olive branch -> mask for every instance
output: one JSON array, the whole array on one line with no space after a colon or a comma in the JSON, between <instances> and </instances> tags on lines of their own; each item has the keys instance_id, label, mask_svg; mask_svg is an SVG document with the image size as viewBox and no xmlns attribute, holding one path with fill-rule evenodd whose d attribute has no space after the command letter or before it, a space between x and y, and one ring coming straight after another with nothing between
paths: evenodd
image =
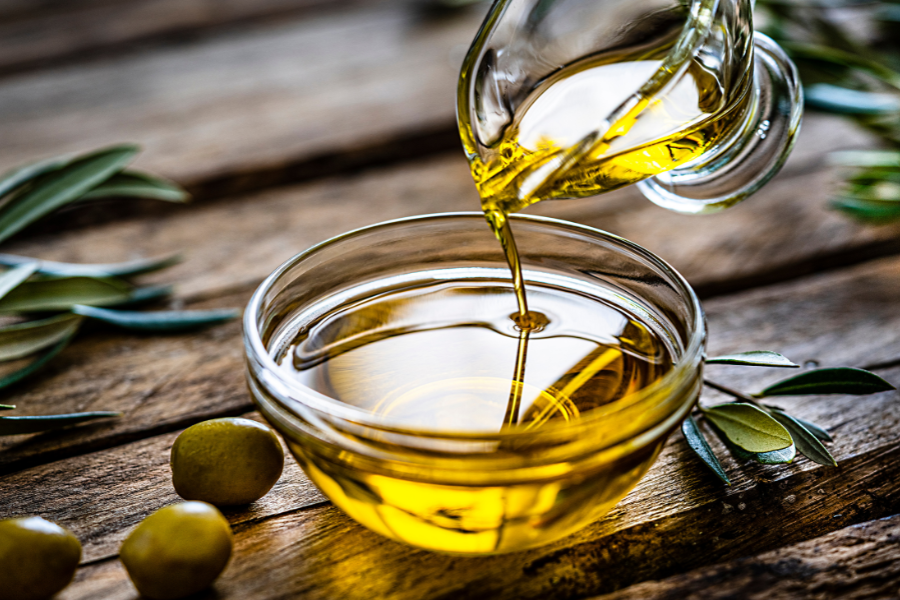
<instances>
[{"instance_id":1,"label":"olive branch","mask_svg":"<svg viewBox=\"0 0 900 600\"><path fill-rule=\"evenodd\" d=\"M136 276L166 268L180 262L181 256L174 255L109 264L73 264L39 260L27 257L0 254L0 310L0 391L33 375L59 354L74 338L86 321L95 321L126 330L159 333L183 331L216 324L237 317L237 310L137 311L135 307L170 296L172 286L140 286L132 280ZM127 167L140 150L135 145L119 145L76 156L63 156L24 165L0 176L0 244L38 220L63 207L106 198L142 198L181 203L188 201L189 195L177 184ZM97 411L91 412L37 416L0 416L0 436L40 432L100 418L122 416L119 412ZM14 405L0 404L1 411L15 409Z\"/></svg>"},{"instance_id":2,"label":"olive branch","mask_svg":"<svg viewBox=\"0 0 900 600\"><path fill-rule=\"evenodd\" d=\"M879 136L889 149L835 152L830 157L831 163L847 172L843 184L831 202L832 207L861 221L876 223L900 220L900 69L900 7L897 3L866 0L757 0L756 7L761 29L781 45L797 66L803 83L806 107L847 116ZM872 25L864 40L845 25L856 16Z\"/></svg>"},{"instance_id":3,"label":"olive branch","mask_svg":"<svg viewBox=\"0 0 900 600\"><path fill-rule=\"evenodd\" d=\"M790 414L783 408L760 401L765 398L785 396L836 394L864 395L897 389L878 375L862 369L840 367L836 368L817 368L777 382L754 394L747 394L709 380L704 380L704 385L735 398L729 402L711 406L697 405L698 414L710 424L714 432L734 456L741 461L753 460L766 465L791 463L798 452L815 462L827 466L837 466L837 462L824 444L834 441L824 427ZM718 459L710 447L693 414L689 414L682 424L682 431L689 447L725 484L731 483ZM778 353L767 351L752 351L705 359L705 364L723 364L765 367L795 368L799 366Z\"/></svg>"}]
</instances>

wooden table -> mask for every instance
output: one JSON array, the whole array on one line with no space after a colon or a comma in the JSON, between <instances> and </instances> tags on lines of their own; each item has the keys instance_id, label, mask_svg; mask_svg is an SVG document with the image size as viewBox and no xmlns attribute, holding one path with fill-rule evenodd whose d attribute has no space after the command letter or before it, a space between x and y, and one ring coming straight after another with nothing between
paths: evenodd
<instances>
[{"instance_id":1,"label":"wooden table","mask_svg":"<svg viewBox=\"0 0 900 600\"><path fill-rule=\"evenodd\" d=\"M454 95L458 66L486 8L482 6L437 18L413 9L407 0L228 0L75 0L65 3L12 0L0 7L0 135L0 170L30 159L122 141L137 141L146 148L137 165L183 182L197 198L189 208L136 204L73 211L13 240L4 251L69 262L107 262L184 250L187 262L146 280L178 284L174 305L190 307L240 307L266 274L288 257L334 234L385 219L429 212L477 209L477 199L455 132ZM607 517L560 542L529 552L477 559L453 558L408 548L363 529L326 501L291 460L273 492L245 509L227 511L237 541L233 560L209 597L458 599L900 597L900 396L894 392L865 397L825 397L784 400L795 413L830 427L840 468L820 467L803 458L779 468L737 463L717 446L734 485L725 488L692 457L680 434L675 434L648 475ZM641 243L673 263L697 287L708 311L711 353L772 348L802 363L870 367L900 384L900 227L861 226L826 208L836 180L827 152L874 145L873 140L846 120L809 113L796 150L782 173L753 200L716 216L695 219L665 212L628 189L599 199L541 204L533 211L604 228ZM123 411L123 418L44 435L0 439L0 518L36 513L72 529L84 544L84 563L63 599L136 597L115 553L129 530L150 512L178 500L171 484L167 454L178 432L195 422L226 415L257 416L245 389L239 322L190 335L147 337L98 330L82 337L36 378L11 392L23 415L106 409ZM784 374L765 369L710 367L717 380L751 391Z\"/></svg>"}]
</instances>

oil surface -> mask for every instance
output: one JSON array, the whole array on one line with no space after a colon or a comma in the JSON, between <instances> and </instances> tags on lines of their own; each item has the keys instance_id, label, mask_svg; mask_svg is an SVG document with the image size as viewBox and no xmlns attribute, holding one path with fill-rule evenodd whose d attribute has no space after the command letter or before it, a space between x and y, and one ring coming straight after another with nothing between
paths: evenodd
<instances>
[{"instance_id":1,"label":"oil surface","mask_svg":"<svg viewBox=\"0 0 900 600\"><path fill-rule=\"evenodd\" d=\"M500 269L496 278L458 279L383 287L389 291L326 310L312 322L299 314L296 334L282 336L275 357L284 373L316 391L382 418L386 426L423 434L410 448L375 435L362 443L375 446L384 458L365 457L346 449L288 439L288 446L313 481L343 510L375 532L420 547L455 554L488 554L524 549L566 535L608 511L646 471L664 441L664 435L613 461L591 455L548 463L543 447L476 444L471 450L481 456L479 466L457 472L452 482L439 475L442 463L421 467L431 452L447 452L465 461L469 450L441 442L434 432L493 435L512 426L525 433L550 423L571 422L595 408L648 386L672 368L672 350L649 322L605 299L587 296L556 286L529 283L530 328L521 328L515 321L515 291ZM494 460L507 460L511 454L536 457L540 464L494 481Z\"/></svg>"},{"instance_id":2,"label":"oil surface","mask_svg":"<svg viewBox=\"0 0 900 600\"><path fill-rule=\"evenodd\" d=\"M464 432L497 432L511 419L507 412L511 387L517 387L519 400L514 421L528 429L554 419L575 419L585 411L637 391L663 375L672 367L671 353L656 333L636 318L609 303L544 286L529 289L531 327L523 330L509 314L515 303L512 287L505 281L462 281L418 286L376 296L328 314L295 338L281 359L282 368L289 370L292 378L325 395L384 418L390 425L404 428ZM527 347L527 362L522 348L523 338ZM519 380L513 377L517 370L524 372ZM517 356L525 365L519 370Z\"/></svg>"}]
</instances>

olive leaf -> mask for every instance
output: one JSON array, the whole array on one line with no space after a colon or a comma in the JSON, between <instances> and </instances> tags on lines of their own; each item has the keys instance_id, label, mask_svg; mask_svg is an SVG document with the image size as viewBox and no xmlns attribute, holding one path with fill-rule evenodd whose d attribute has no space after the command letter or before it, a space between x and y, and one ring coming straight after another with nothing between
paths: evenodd
<instances>
[{"instance_id":1,"label":"olive leaf","mask_svg":"<svg viewBox=\"0 0 900 600\"><path fill-rule=\"evenodd\" d=\"M900 204L891 204L863 199L848 197L839 197L834 199L830 203L831 207L844 212L860 221L875 223L881 223L896 220L900 215Z\"/></svg>"},{"instance_id":2,"label":"olive leaf","mask_svg":"<svg viewBox=\"0 0 900 600\"><path fill-rule=\"evenodd\" d=\"M96 411L92 412L38 416L4 417L0 417L0 436L16 435L36 433L73 425L92 420L122 416L121 412Z\"/></svg>"},{"instance_id":3,"label":"olive leaf","mask_svg":"<svg viewBox=\"0 0 900 600\"><path fill-rule=\"evenodd\" d=\"M797 449L804 455L811 460L819 464L826 466L837 466L837 462L828 450L817 437L804 426L800 421L789 415L781 411L772 411L771 416L782 424L791 434Z\"/></svg>"},{"instance_id":4,"label":"olive leaf","mask_svg":"<svg viewBox=\"0 0 900 600\"><path fill-rule=\"evenodd\" d=\"M75 304L96 305L112 305L130 301L133 297L133 287L125 282L112 278L86 277L66 277L25 282L0 299L0 313L21 313L69 310Z\"/></svg>"},{"instance_id":5,"label":"olive leaf","mask_svg":"<svg viewBox=\"0 0 900 600\"><path fill-rule=\"evenodd\" d=\"M39 370L62 351L74 337L75 332L68 337L63 339L51 348L39 354L28 363L22 367L0 377L0 389L3 389L21 381Z\"/></svg>"},{"instance_id":6,"label":"olive leaf","mask_svg":"<svg viewBox=\"0 0 900 600\"><path fill-rule=\"evenodd\" d=\"M190 196L184 189L172 182L164 179L133 171L126 170L114 175L102 183L81 196L80 200L91 200L114 197L130 197L152 199L180 203L188 201Z\"/></svg>"},{"instance_id":7,"label":"olive leaf","mask_svg":"<svg viewBox=\"0 0 900 600\"><path fill-rule=\"evenodd\" d=\"M762 453L785 449L791 445L793 441L788 431L779 423L763 410L747 403L730 403L701 409L705 417L712 423L733 443L749 452Z\"/></svg>"},{"instance_id":8,"label":"olive leaf","mask_svg":"<svg viewBox=\"0 0 900 600\"><path fill-rule=\"evenodd\" d=\"M11 170L0 176L0 199L19 188L30 181L40 176L63 167L71 162L70 157L55 157L50 159L29 163Z\"/></svg>"},{"instance_id":9,"label":"olive leaf","mask_svg":"<svg viewBox=\"0 0 900 600\"><path fill-rule=\"evenodd\" d=\"M758 350L724 355L708 358L704 361L707 364L722 364L752 366L793 368L798 368L799 366L780 354L772 351Z\"/></svg>"},{"instance_id":10,"label":"olive leaf","mask_svg":"<svg viewBox=\"0 0 900 600\"><path fill-rule=\"evenodd\" d=\"M900 98L892 94L854 90L826 83L817 83L804 88L804 101L809 106L835 113L866 115L876 115L891 114L900 112Z\"/></svg>"},{"instance_id":11,"label":"olive leaf","mask_svg":"<svg viewBox=\"0 0 900 600\"><path fill-rule=\"evenodd\" d=\"M857 200L877 203L881 203L887 206L896 206L896 203L900 202L900 182L896 181L882 180L874 183L858 184L851 184L844 193L849 197Z\"/></svg>"},{"instance_id":12,"label":"olive leaf","mask_svg":"<svg viewBox=\"0 0 900 600\"><path fill-rule=\"evenodd\" d=\"M146 286L137 288L133 290L127 299L108 306L118 306L116 307L139 305L170 296L174 290L173 286L169 285L157 285L155 286Z\"/></svg>"},{"instance_id":13,"label":"olive leaf","mask_svg":"<svg viewBox=\"0 0 900 600\"><path fill-rule=\"evenodd\" d=\"M815 60L856 69L872 76L893 87L900 89L900 74L867 56L835 47L812 43L791 41L785 41L780 44L793 57L802 59Z\"/></svg>"},{"instance_id":14,"label":"olive leaf","mask_svg":"<svg viewBox=\"0 0 900 600\"><path fill-rule=\"evenodd\" d=\"M855 167L861 168L866 167L872 168L876 167L883 168L900 168L900 152L888 150L857 150L855 151L843 151L831 153L828 158L829 163L836 166Z\"/></svg>"},{"instance_id":15,"label":"olive leaf","mask_svg":"<svg viewBox=\"0 0 900 600\"><path fill-rule=\"evenodd\" d=\"M814 423L792 415L791 418L798 422L821 441L832 442L834 441L826 429ZM784 413L785 411L777 407L770 406L766 406L772 410Z\"/></svg>"},{"instance_id":16,"label":"olive leaf","mask_svg":"<svg viewBox=\"0 0 900 600\"><path fill-rule=\"evenodd\" d=\"M39 269L39 263L33 260L29 262L24 262L18 266L0 275L0 298L4 297L11 291L24 282Z\"/></svg>"},{"instance_id":17,"label":"olive leaf","mask_svg":"<svg viewBox=\"0 0 900 600\"><path fill-rule=\"evenodd\" d=\"M239 315L239 311L234 309L208 310L156 311L145 312L113 310L86 306L77 305L72 307L72 312L78 315L95 319L120 327L131 330L164 332L181 331L208 326L233 319Z\"/></svg>"},{"instance_id":18,"label":"olive leaf","mask_svg":"<svg viewBox=\"0 0 900 600\"><path fill-rule=\"evenodd\" d=\"M59 277L85 276L92 277L123 277L139 275L163 269L183 261L182 254L172 254L160 257L141 259L117 263L97 264L80 264L49 261L39 261L26 257L0 253L0 265L11 266L15 267L30 264L37 264L37 273Z\"/></svg>"},{"instance_id":19,"label":"olive leaf","mask_svg":"<svg viewBox=\"0 0 900 600\"><path fill-rule=\"evenodd\" d=\"M896 389L894 386L877 375L863 369L844 367L838 368L825 368L812 370L778 382L753 395L758 398L773 396L819 394L840 394L863 395Z\"/></svg>"},{"instance_id":20,"label":"olive leaf","mask_svg":"<svg viewBox=\"0 0 900 600\"><path fill-rule=\"evenodd\" d=\"M689 415L682 423L682 431L690 449L727 485L732 485L721 464L709 446L692 415Z\"/></svg>"},{"instance_id":21,"label":"olive leaf","mask_svg":"<svg viewBox=\"0 0 900 600\"><path fill-rule=\"evenodd\" d=\"M131 145L122 145L101 150L76 160L66 166L46 174L33 181L29 188L0 209L0 242L4 241L30 224L53 211L80 198L90 190L124 168L137 153L138 147Z\"/></svg>"},{"instance_id":22,"label":"olive leaf","mask_svg":"<svg viewBox=\"0 0 900 600\"><path fill-rule=\"evenodd\" d=\"M730 452L736 456L740 460L745 461L752 460L758 463L766 465L787 464L791 463L796 456L796 447L794 443L784 449L760 453L749 452L725 440Z\"/></svg>"},{"instance_id":23,"label":"olive leaf","mask_svg":"<svg viewBox=\"0 0 900 600\"><path fill-rule=\"evenodd\" d=\"M0 361L8 361L26 357L55 344L69 337L75 333L83 320L79 315L66 314L39 320L10 325L0 328Z\"/></svg>"}]
</instances>

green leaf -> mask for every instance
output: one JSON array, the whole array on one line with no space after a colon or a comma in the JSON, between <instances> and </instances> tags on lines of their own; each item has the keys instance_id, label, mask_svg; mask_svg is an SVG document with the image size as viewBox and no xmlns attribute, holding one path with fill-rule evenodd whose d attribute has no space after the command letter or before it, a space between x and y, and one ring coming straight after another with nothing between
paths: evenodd
<instances>
[{"instance_id":1,"label":"green leaf","mask_svg":"<svg viewBox=\"0 0 900 600\"><path fill-rule=\"evenodd\" d=\"M892 114L900 111L900 98L890 94L863 91L850 89L826 83L818 83L804 88L804 101L807 106L834 113L843 114L872 115Z\"/></svg>"},{"instance_id":2,"label":"green leaf","mask_svg":"<svg viewBox=\"0 0 900 600\"><path fill-rule=\"evenodd\" d=\"M900 22L900 6L893 4L889 4L881 3L876 9L872 15L874 19L883 21L894 22Z\"/></svg>"},{"instance_id":3,"label":"green leaf","mask_svg":"<svg viewBox=\"0 0 900 600\"><path fill-rule=\"evenodd\" d=\"M812 370L781 381L769 386L753 396L757 397L824 394L839 394L864 395L896 389L893 385L871 372L855 368L842 367L838 368L825 368Z\"/></svg>"},{"instance_id":4,"label":"green leaf","mask_svg":"<svg viewBox=\"0 0 900 600\"><path fill-rule=\"evenodd\" d=\"M852 187L877 185L883 182L900 183L900 168L880 167L867 167L861 169L848 178L848 180ZM857 193L856 188L852 192Z\"/></svg>"},{"instance_id":5,"label":"green leaf","mask_svg":"<svg viewBox=\"0 0 900 600\"><path fill-rule=\"evenodd\" d=\"M170 296L173 292L174 288L170 285L159 285L155 286L145 286L133 290L127 300L113 305L118 307L144 304L156 300Z\"/></svg>"},{"instance_id":6,"label":"green leaf","mask_svg":"<svg viewBox=\"0 0 900 600\"><path fill-rule=\"evenodd\" d=\"M823 441L832 442L834 441L826 429L816 424L798 417L791 417L801 424L809 431L819 439Z\"/></svg>"},{"instance_id":7,"label":"green leaf","mask_svg":"<svg viewBox=\"0 0 900 600\"><path fill-rule=\"evenodd\" d=\"M91 200L114 197L128 197L143 198L182 203L188 201L190 197L185 190L173 182L161 178L138 172L126 170L113 176L82 196L80 200Z\"/></svg>"},{"instance_id":8,"label":"green leaf","mask_svg":"<svg viewBox=\"0 0 900 600\"><path fill-rule=\"evenodd\" d=\"M15 266L30 264L39 264L38 272L42 274L60 277L82 276L95 277L122 277L139 275L163 269L178 263L184 258L179 254L169 255L162 257L135 260L117 263L97 264L82 264L47 261L37 261L31 258L0 253L0 265Z\"/></svg>"},{"instance_id":9,"label":"green leaf","mask_svg":"<svg viewBox=\"0 0 900 600\"><path fill-rule=\"evenodd\" d=\"M28 434L41 432L77 424L97 419L123 416L120 412L97 411L99 412L92 412L39 416L4 417L0 417L0 436Z\"/></svg>"},{"instance_id":10,"label":"green leaf","mask_svg":"<svg viewBox=\"0 0 900 600\"><path fill-rule=\"evenodd\" d=\"M859 167L900 168L900 151L884 150L868 150L864 151L844 151L831 153L828 158L830 163L838 166Z\"/></svg>"},{"instance_id":11,"label":"green leaf","mask_svg":"<svg viewBox=\"0 0 900 600\"><path fill-rule=\"evenodd\" d=\"M7 172L0 176L0 198L6 195L34 179L49 172L57 170L71 162L71 157L55 157L50 159L31 163L15 168Z\"/></svg>"},{"instance_id":12,"label":"green leaf","mask_svg":"<svg viewBox=\"0 0 900 600\"><path fill-rule=\"evenodd\" d=\"M796 447L793 443L787 448L779 450L761 453L753 453L742 449L731 443L727 443L729 450L739 459L744 461L751 460L765 465L788 464L792 462L796 456Z\"/></svg>"},{"instance_id":13,"label":"green leaf","mask_svg":"<svg viewBox=\"0 0 900 600\"><path fill-rule=\"evenodd\" d=\"M830 46L801 42L787 41L781 44L793 58L817 60L853 68L863 71L881 80L891 86L900 88L900 74L867 56Z\"/></svg>"},{"instance_id":14,"label":"green leaf","mask_svg":"<svg viewBox=\"0 0 900 600\"><path fill-rule=\"evenodd\" d=\"M68 337L62 340L56 345L38 356L28 364L5 375L0 378L0 389L3 389L21 381L39 370L62 351L74 337L74 333Z\"/></svg>"},{"instance_id":15,"label":"green leaf","mask_svg":"<svg viewBox=\"0 0 900 600\"><path fill-rule=\"evenodd\" d=\"M4 241L30 224L57 209L76 200L93 188L124 168L136 154L138 150L137 146L124 145L105 149L78 159L66 166L43 176L33 182L33 186L0 210L0 242Z\"/></svg>"},{"instance_id":16,"label":"green leaf","mask_svg":"<svg viewBox=\"0 0 900 600\"><path fill-rule=\"evenodd\" d=\"M239 315L240 311L235 309L213 310L155 311L146 312L114 310L85 306L75 306L71 310L76 314L95 319L130 330L163 332L182 331L209 326L233 319Z\"/></svg>"},{"instance_id":17,"label":"green leaf","mask_svg":"<svg viewBox=\"0 0 900 600\"><path fill-rule=\"evenodd\" d=\"M831 207L841 211L861 221L876 223L881 223L893 221L900 217L900 205L853 198L838 198L831 201Z\"/></svg>"},{"instance_id":18,"label":"green leaf","mask_svg":"<svg viewBox=\"0 0 900 600\"><path fill-rule=\"evenodd\" d=\"M56 344L74 334L82 322L83 318L76 315L66 314L30 322L20 323L0 328L0 361L8 361L26 357L46 348Z\"/></svg>"},{"instance_id":19,"label":"green leaf","mask_svg":"<svg viewBox=\"0 0 900 600\"><path fill-rule=\"evenodd\" d=\"M849 186L845 193L847 197L857 200L878 203L887 203L894 206L900 201L900 182L895 182L883 180L864 184L854 184Z\"/></svg>"},{"instance_id":20,"label":"green leaf","mask_svg":"<svg viewBox=\"0 0 900 600\"><path fill-rule=\"evenodd\" d=\"M709 446L692 415L688 415L682 425L682 431L689 446L694 452L716 475L721 480L728 485L731 485L730 481L721 464Z\"/></svg>"},{"instance_id":21,"label":"green leaf","mask_svg":"<svg viewBox=\"0 0 900 600\"><path fill-rule=\"evenodd\" d=\"M0 313L19 313L69 310L73 306L77 304L106 306L127 302L132 299L134 290L129 284L113 278L75 277L51 279L25 282L0 299Z\"/></svg>"},{"instance_id":22,"label":"green leaf","mask_svg":"<svg viewBox=\"0 0 900 600\"><path fill-rule=\"evenodd\" d=\"M803 425L800 421L789 415L781 411L772 411L771 415L784 426L791 434L797 447L801 453L816 463L827 466L837 466L837 462L818 438Z\"/></svg>"},{"instance_id":23,"label":"green leaf","mask_svg":"<svg viewBox=\"0 0 900 600\"><path fill-rule=\"evenodd\" d=\"M0 275L0 298L5 296L14 289L24 282L39 269L39 263L36 261L31 261L22 264Z\"/></svg>"},{"instance_id":24,"label":"green leaf","mask_svg":"<svg viewBox=\"0 0 900 600\"><path fill-rule=\"evenodd\" d=\"M791 445L793 441L788 431L767 413L760 409L748 403L730 403L701 409L706 417L734 444L750 452L761 453L784 449Z\"/></svg>"},{"instance_id":25,"label":"green leaf","mask_svg":"<svg viewBox=\"0 0 900 600\"><path fill-rule=\"evenodd\" d=\"M794 368L798 368L799 366L777 352L759 350L725 355L705 359L705 364L722 364L771 367Z\"/></svg>"},{"instance_id":26,"label":"green leaf","mask_svg":"<svg viewBox=\"0 0 900 600\"><path fill-rule=\"evenodd\" d=\"M15 407L17 406L13 405L0 404L0 410L9 410L17 408Z\"/></svg>"}]
</instances>

